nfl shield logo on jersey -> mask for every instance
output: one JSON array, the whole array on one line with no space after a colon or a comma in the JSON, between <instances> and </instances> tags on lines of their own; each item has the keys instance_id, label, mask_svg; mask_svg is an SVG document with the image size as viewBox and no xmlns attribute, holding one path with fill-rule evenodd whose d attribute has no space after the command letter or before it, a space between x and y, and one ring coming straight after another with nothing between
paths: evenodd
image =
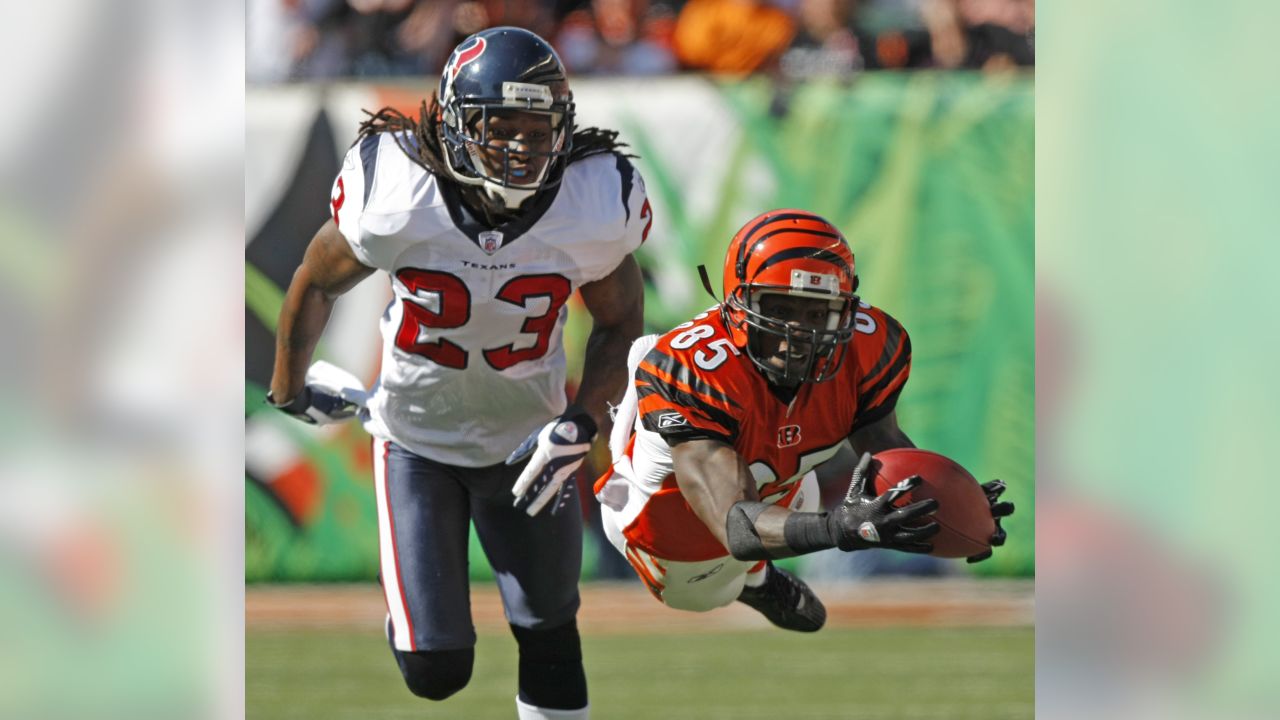
<instances>
[{"instance_id":1,"label":"nfl shield logo on jersey","mask_svg":"<svg viewBox=\"0 0 1280 720\"><path fill-rule=\"evenodd\" d=\"M503 235L500 231L482 231L478 236L482 250L491 255L497 251L502 245Z\"/></svg>"}]
</instances>

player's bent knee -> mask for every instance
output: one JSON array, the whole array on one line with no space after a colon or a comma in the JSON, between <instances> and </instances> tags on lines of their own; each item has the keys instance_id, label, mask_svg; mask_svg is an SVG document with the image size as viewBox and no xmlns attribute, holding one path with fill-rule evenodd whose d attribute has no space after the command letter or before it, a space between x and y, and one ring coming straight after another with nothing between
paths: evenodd
<instances>
[{"instance_id":1,"label":"player's bent knee","mask_svg":"<svg viewBox=\"0 0 1280 720\"><path fill-rule=\"evenodd\" d=\"M474 659L474 648L465 648L454 650L407 652L396 651L396 657L406 684L413 695L437 701L446 699L466 686L471 678Z\"/></svg>"},{"instance_id":2,"label":"player's bent knee","mask_svg":"<svg viewBox=\"0 0 1280 720\"><path fill-rule=\"evenodd\" d=\"M663 591L661 599L669 607L680 610L696 612L706 612L730 605L739 597L746 580L745 565L743 570L736 572L731 569L718 571L713 575L703 578L696 576L697 582L673 582Z\"/></svg>"},{"instance_id":3,"label":"player's bent knee","mask_svg":"<svg viewBox=\"0 0 1280 720\"><path fill-rule=\"evenodd\" d=\"M743 584L742 580L738 582L714 588L708 588L706 592L663 592L663 602L671 608L687 611L700 612L706 612L730 605L736 600L741 591Z\"/></svg>"}]
</instances>

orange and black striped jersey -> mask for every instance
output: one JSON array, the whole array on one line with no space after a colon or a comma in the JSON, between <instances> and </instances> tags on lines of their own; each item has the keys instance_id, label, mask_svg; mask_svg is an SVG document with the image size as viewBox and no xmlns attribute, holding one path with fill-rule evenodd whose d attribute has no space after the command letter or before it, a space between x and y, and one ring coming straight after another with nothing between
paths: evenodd
<instances>
[{"instance_id":1,"label":"orange and black striped jersey","mask_svg":"<svg viewBox=\"0 0 1280 720\"><path fill-rule=\"evenodd\" d=\"M733 446L751 469L762 501L790 506L804 474L834 456L849 434L890 414L909 375L911 356L910 338L901 325L883 310L861 303L856 316L856 333L837 375L827 382L802 384L792 400L771 387L743 350L733 345L720 313L713 309L663 335L638 365L634 379L639 419L626 451L630 462L614 466L626 468L638 490L650 496L644 506L623 531L629 542L659 557L679 561L700 561L729 554L694 514L681 495L671 471L670 446L691 439L713 439Z\"/></svg>"}]
</instances>

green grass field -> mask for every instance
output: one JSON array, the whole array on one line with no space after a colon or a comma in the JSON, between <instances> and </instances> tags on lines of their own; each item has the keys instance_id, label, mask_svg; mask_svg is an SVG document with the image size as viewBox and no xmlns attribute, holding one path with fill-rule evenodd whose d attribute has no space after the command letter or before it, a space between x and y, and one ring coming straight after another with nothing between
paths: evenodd
<instances>
[{"instance_id":1,"label":"green grass field","mask_svg":"<svg viewBox=\"0 0 1280 720\"><path fill-rule=\"evenodd\" d=\"M902 719L1033 718L1034 632L1032 628L945 627L827 628L815 635L802 635L776 630L637 637L598 635L583 637L593 718L607 720L687 718L698 720ZM514 718L515 644L509 635L481 634L474 675L469 687L441 704L414 698L404 686L387 645L379 633L348 630L250 630L246 633L246 717L257 720L302 719L456 718L461 719Z\"/></svg>"}]
</instances>

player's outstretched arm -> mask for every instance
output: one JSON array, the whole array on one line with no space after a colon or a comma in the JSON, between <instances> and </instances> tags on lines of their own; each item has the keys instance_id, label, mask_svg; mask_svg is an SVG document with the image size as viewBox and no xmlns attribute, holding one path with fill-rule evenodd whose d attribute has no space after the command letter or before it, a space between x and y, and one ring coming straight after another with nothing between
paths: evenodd
<instances>
[{"instance_id":1,"label":"player's outstretched arm","mask_svg":"<svg viewBox=\"0 0 1280 720\"><path fill-rule=\"evenodd\" d=\"M900 508L893 507L894 501L920 483L922 479L915 475L877 497L868 489L869 480L876 475L871 468L873 460L869 453L864 453L853 475L844 501L830 513L795 512L773 505L767 505L752 498L733 503L726 520L726 546L737 560L777 559L837 547L844 551L881 548L926 554L933 549L927 540L939 531L940 527L935 521L913 528L903 527L913 520L931 515L938 507L937 500L929 499Z\"/></svg>"},{"instance_id":2,"label":"player's outstretched arm","mask_svg":"<svg viewBox=\"0 0 1280 720\"><path fill-rule=\"evenodd\" d=\"M937 501L930 500L900 509L891 507L892 501L909 488L887 492L882 497L867 496L864 480L870 456L860 466L863 475L855 474L847 502L833 513L794 512L784 507L760 502L755 483L747 464L730 445L714 440L700 439L679 443L672 448L675 477L682 494L694 512L721 544L740 560L778 559L835 547L845 550L881 547L927 552L932 548L921 542L938 530L936 523L911 531L897 528L900 524L935 511ZM874 536L870 540L859 535L860 531Z\"/></svg>"},{"instance_id":3,"label":"player's outstretched arm","mask_svg":"<svg viewBox=\"0 0 1280 720\"><path fill-rule=\"evenodd\" d=\"M630 347L643 331L643 283L639 267L633 256L628 255L612 273L597 281L583 285L580 291L585 306L593 317L593 327L586 345L584 368L575 403L591 416L599 430L607 436L612 426L607 414L607 402L617 403L623 394L627 377L626 361Z\"/></svg>"},{"instance_id":4,"label":"player's outstretched arm","mask_svg":"<svg viewBox=\"0 0 1280 720\"><path fill-rule=\"evenodd\" d=\"M295 273L285 294L276 331L276 353L269 397L276 406L288 405L303 392L307 367L331 313L335 300L371 274L375 270L360 263L332 220L328 220L318 231L307 248L302 263Z\"/></svg>"}]
</instances>

